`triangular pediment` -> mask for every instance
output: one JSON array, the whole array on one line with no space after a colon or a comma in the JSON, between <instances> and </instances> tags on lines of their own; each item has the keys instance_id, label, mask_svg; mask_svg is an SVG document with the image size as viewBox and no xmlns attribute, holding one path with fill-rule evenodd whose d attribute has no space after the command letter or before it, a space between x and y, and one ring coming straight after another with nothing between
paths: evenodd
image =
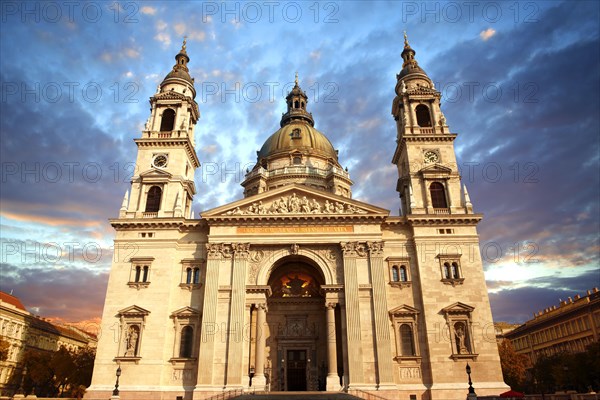
<instances>
[{"instance_id":1,"label":"triangular pediment","mask_svg":"<svg viewBox=\"0 0 600 400\"><path fill-rule=\"evenodd\" d=\"M444 308L441 310L445 313L469 313L473 311L474 307L468 305L460 302L456 302L451 305Z\"/></svg>"},{"instance_id":2,"label":"triangular pediment","mask_svg":"<svg viewBox=\"0 0 600 400\"><path fill-rule=\"evenodd\" d=\"M171 315L171 317L184 318L195 318L199 316L199 311L191 307L187 306L174 311Z\"/></svg>"},{"instance_id":3,"label":"triangular pediment","mask_svg":"<svg viewBox=\"0 0 600 400\"><path fill-rule=\"evenodd\" d=\"M145 171L141 173L140 174L139 176L143 178L151 178L155 177L160 178L168 178L172 177L172 174L164 170L163 170L156 168L152 168L150 169Z\"/></svg>"},{"instance_id":4,"label":"triangular pediment","mask_svg":"<svg viewBox=\"0 0 600 400\"><path fill-rule=\"evenodd\" d=\"M259 217L282 216L347 216L351 215L358 216L372 216L377 215L388 216L390 211L379 207L298 184L293 184L284 187L272 190L215 208L201 213L202 218L221 217L240 217L255 216Z\"/></svg>"},{"instance_id":5,"label":"triangular pediment","mask_svg":"<svg viewBox=\"0 0 600 400\"><path fill-rule=\"evenodd\" d=\"M419 310L410 306L404 304L391 310L389 312L390 315L414 315L419 313Z\"/></svg>"},{"instance_id":6,"label":"triangular pediment","mask_svg":"<svg viewBox=\"0 0 600 400\"><path fill-rule=\"evenodd\" d=\"M119 311L118 314L119 315L125 316L144 315L144 316L150 314L150 311L144 309L136 305L133 305Z\"/></svg>"},{"instance_id":7,"label":"triangular pediment","mask_svg":"<svg viewBox=\"0 0 600 400\"><path fill-rule=\"evenodd\" d=\"M442 174L447 175L452 173L452 169L443 165L439 164L432 164L424 167L420 170L420 173L424 175L435 175Z\"/></svg>"}]
</instances>

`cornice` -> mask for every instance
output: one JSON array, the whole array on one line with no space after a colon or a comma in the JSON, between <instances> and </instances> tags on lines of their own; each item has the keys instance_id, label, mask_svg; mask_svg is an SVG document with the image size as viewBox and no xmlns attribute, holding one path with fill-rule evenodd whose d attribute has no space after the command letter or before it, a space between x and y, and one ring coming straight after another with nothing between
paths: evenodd
<instances>
[{"instance_id":1,"label":"cornice","mask_svg":"<svg viewBox=\"0 0 600 400\"><path fill-rule=\"evenodd\" d=\"M413 226L434 225L476 225L483 219L483 214L446 214L442 215L438 214L420 214L416 215L410 215L406 217L408 224Z\"/></svg>"},{"instance_id":2,"label":"cornice","mask_svg":"<svg viewBox=\"0 0 600 400\"><path fill-rule=\"evenodd\" d=\"M352 223L355 224L382 224L387 216L384 214L282 214L267 214L265 215L221 215L204 217L204 219L209 226L265 226L287 224L304 224L311 225L317 223L331 225Z\"/></svg>"},{"instance_id":3,"label":"cornice","mask_svg":"<svg viewBox=\"0 0 600 400\"><path fill-rule=\"evenodd\" d=\"M189 157L194 163L193 167L196 168L200 167L200 162L195 152L194 146L189 137L185 137L173 138L137 138L133 141L140 147L177 147L183 145Z\"/></svg>"},{"instance_id":4,"label":"cornice","mask_svg":"<svg viewBox=\"0 0 600 400\"><path fill-rule=\"evenodd\" d=\"M204 220L192 220L185 218L169 218L129 218L109 219L109 222L115 230L142 229L150 229L169 230L177 229L182 232L187 231L197 231L206 227L206 224Z\"/></svg>"}]
</instances>

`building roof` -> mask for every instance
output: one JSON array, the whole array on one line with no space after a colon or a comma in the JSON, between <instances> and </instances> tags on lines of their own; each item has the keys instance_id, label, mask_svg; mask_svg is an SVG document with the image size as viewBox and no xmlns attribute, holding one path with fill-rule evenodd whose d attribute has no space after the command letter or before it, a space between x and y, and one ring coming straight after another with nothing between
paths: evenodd
<instances>
[{"instance_id":1,"label":"building roof","mask_svg":"<svg viewBox=\"0 0 600 400\"><path fill-rule=\"evenodd\" d=\"M25 311L27 311L23 304L21 302L18 298L12 295L5 292L0 291L0 301L13 305L16 308Z\"/></svg>"},{"instance_id":2,"label":"building roof","mask_svg":"<svg viewBox=\"0 0 600 400\"><path fill-rule=\"evenodd\" d=\"M552 321L578 311L584 307L591 305L597 306L600 302L600 292L597 287L590 290L588 290L586 296L577 295L573 298L569 297L568 300L561 300L559 306L554 306L548 307L542 311L534 314L534 318L526 322L515 329L505 334L506 337L513 338L532 329L548 321Z\"/></svg>"}]
</instances>

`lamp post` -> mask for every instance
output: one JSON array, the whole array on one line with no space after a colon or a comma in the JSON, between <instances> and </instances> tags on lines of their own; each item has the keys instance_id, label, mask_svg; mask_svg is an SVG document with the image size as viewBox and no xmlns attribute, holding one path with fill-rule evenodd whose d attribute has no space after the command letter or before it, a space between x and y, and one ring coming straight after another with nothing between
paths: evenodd
<instances>
[{"instance_id":1,"label":"lamp post","mask_svg":"<svg viewBox=\"0 0 600 400\"><path fill-rule=\"evenodd\" d=\"M118 367L116 371L116 379L115 388L113 391L113 396L119 397L119 388L118 390L119 384L119 378L121 375L121 371L120 364L118 364Z\"/></svg>"},{"instance_id":2,"label":"lamp post","mask_svg":"<svg viewBox=\"0 0 600 400\"><path fill-rule=\"evenodd\" d=\"M477 396L474 389L472 385L471 374L471 368L467 361L466 370L466 372L468 376L468 381L469 387L468 392L467 399L477 399Z\"/></svg>"}]
</instances>

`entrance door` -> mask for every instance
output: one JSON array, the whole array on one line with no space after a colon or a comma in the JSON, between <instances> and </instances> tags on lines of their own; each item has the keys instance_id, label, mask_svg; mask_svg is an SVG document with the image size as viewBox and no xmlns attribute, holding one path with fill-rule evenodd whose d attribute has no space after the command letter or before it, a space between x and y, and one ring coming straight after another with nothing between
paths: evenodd
<instances>
[{"instance_id":1,"label":"entrance door","mask_svg":"<svg viewBox=\"0 0 600 400\"><path fill-rule=\"evenodd\" d=\"M287 391L307 391L306 367L307 365L306 356L306 350L287 350Z\"/></svg>"}]
</instances>

